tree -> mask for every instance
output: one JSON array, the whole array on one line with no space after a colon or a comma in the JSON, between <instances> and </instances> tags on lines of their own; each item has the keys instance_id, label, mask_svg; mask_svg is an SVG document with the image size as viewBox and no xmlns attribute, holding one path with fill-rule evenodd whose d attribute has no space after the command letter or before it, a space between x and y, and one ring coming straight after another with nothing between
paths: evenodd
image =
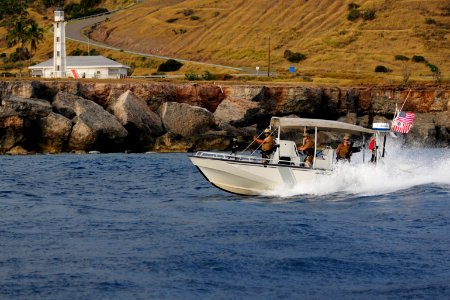
<instances>
[{"instance_id":1,"label":"tree","mask_svg":"<svg viewBox=\"0 0 450 300\"><path fill-rule=\"evenodd\" d=\"M36 51L38 44L43 37L43 31L34 20L30 19L19 18L13 22L12 29L8 32L7 36L7 40L9 47L18 46L16 50L19 60L24 60L30 57L30 52ZM28 51L27 45L30 44L30 51Z\"/></svg>"},{"instance_id":2,"label":"tree","mask_svg":"<svg viewBox=\"0 0 450 300\"><path fill-rule=\"evenodd\" d=\"M18 55L18 60L27 59L24 57L25 49L25 43L27 39L26 19L20 18L13 22L12 29L8 32L7 37L8 46L10 47L18 45L19 46L16 50Z\"/></svg>"},{"instance_id":3,"label":"tree","mask_svg":"<svg viewBox=\"0 0 450 300\"><path fill-rule=\"evenodd\" d=\"M0 7L0 20L13 20L17 18L17 17L22 18L28 15L28 13L26 10L28 6L28 1L26 0L1 0Z\"/></svg>"},{"instance_id":4,"label":"tree","mask_svg":"<svg viewBox=\"0 0 450 300\"><path fill-rule=\"evenodd\" d=\"M30 43L30 51L31 53L37 50L37 46L42 39L43 37L43 28L39 27L37 23L33 20L31 18L28 22L29 24L26 31L26 43Z\"/></svg>"}]
</instances>

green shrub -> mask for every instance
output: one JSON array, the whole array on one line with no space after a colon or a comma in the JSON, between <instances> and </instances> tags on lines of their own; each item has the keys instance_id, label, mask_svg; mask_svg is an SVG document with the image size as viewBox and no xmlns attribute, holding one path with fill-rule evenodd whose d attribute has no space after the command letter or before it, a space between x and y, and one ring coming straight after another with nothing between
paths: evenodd
<instances>
[{"instance_id":1,"label":"green shrub","mask_svg":"<svg viewBox=\"0 0 450 300\"><path fill-rule=\"evenodd\" d=\"M415 55L412 57L412 61L418 63L426 63L426 59L422 56Z\"/></svg>"},{"instance_id":2,"label":"green shrub","mask_svg":"<svg viewBox=\"0 0 450 300\"><path fill-rule=\"evenodd\" d=\"M351 21L356 21L361 15L360 11L356 9L351 9L353 10L350 10L347 16L347 19Z\"/></svg>"},{"instance_id":3,"label":"green shrub","mask_svg":"<svg viewBox=\"0 0 450 300\"><path fill-rule=\"evenodd\" d=\"M376 15L376 13L375 9L371 9L364 11L362 15L362 18L365 20L371 20L375 19Z\"/></svg>"},{"instance_id":4,"label":"green shrub","mask_svg":"<svg viewBox=\"0 0 450 300\"><path fill-rule=\"evenodd\" d=\"M190 81L194 81L199 80L199 76L197 74L190 72L189 72L185 74L186 79Z\"/></svg>"},{"instance_id":5,"label":"green shrub","mask_svg":"<svg viewBox=\"0 0 450 300\"><path fill-rule=\"evenodd\" d=\"M289 61L295 63L297 63L305 59L306 59L306 55L298 52L293 52L290 50L285 50L284 54L284 58L285 58Z\"/></svg>"},{"instance_id":6,"label":"green shrub","mask_svg":"<svg viewBox=\"0 0 450 300\"><path fill-rule=\"evenodd\" d=\"M187 29L182 28L178 29L180 30L174 29L171 30L176 34L183 34L187 32Z\"/></svg>"},{"instance_id":7,"label":"green shrub","mask_svg":"<svg viewBox=\"0 0 450 300\"><path fill-rule=\"evenodd\" d=\"M159 72L168 72L177 71L184 65L176 60L170 59L165 62L160 64L157 70Z\"/></svg>"},{"instance_id":8,"label":"green shrub","mask_svg":"<svg viewBox=\"0 0 450 300\"><path fill-rule=\"evenodd\" d=\"M10 62L17 62L19 59L19 55L15 52L14 52L10 54L9 59Z\"/></svg>"},{"instance_id":9,"label":"green shrub","mask_svg":"<svg viewBox=\"0 0 450 300\"><path fill-rule=\"evenodd\" d=\"M306 55L301 53L296 53L298 52L294 53L288 58L288 61L296 63L301 61L305 59L306 59Z\"/></svg>"},{"instance_id":10,"label":"green shrub","mask_svg":"<svg viewBox=\"0 0 450 300\"><path fill-rule=\"evenodd\" d=\"M189 16L193 14L195 12L191 9L186 9L181 12L186 16Z\"/></svg>"},{"instance_id":11,"label":"green shrub","mask_svg":"<svg viewBox=\"0 0 450 300\"><path fill-rule=\"evenodd\" d=\"M81 49L77 48L76 49L71 51L68 55L71 56L81 56L83 52Z\"/></svg>"},{"instance_id":12,"label":"green shrub","mask_svg":"<svg viewBox=\"0 0 450 300\"><path fill-rule=\"evenodd\" d=\"M439 72L439 68L436 66L432 64L428 63L427 65L430 69L432 73L436 73Z\"/></svg>"},{"instance_id":13,"label":"green shrub","mask_svg":"<svg viewBox=\"0 0 450 300\"><path fill-rule=\"evenodd\" d=\"M57 4L58 2L58 0L42 0L43 3L46 8L48 8Z\"/></svg>"},{"instance_id":14,"label":"green shrub","mask_svg":"<svg viewBox=\"0 0 450 300\"><path fill-rule=\"evenodd\" d=\"M361 6L357 4L352 2L353 3L348 4L348 10L352 10L357 9Z\"/></svg>"},{"instance_id":15,"label":"green shrub","mask_svg":"<svg viewBox=\"0 0 450 300\"><path fill-rule=\"evenodd\" d=\"M205 80L215 80L216 78L216 76L210 72L206 70L202 75L202 78Z\"/></svg>"},{"instance_id":16,"label":"green shrub","mask_svg":"<svg viewBox=\"0 0 450 300\"><path fill-rule=\"evenodd\" d=\"M177 21L179 19L177 18L171 18L165 21L168 23L173 23Z\"/></svg>"},{"instance_id":17,"label":"green shrub","mask_svg":"<svg viewBox=\"0 0 450 300\"><path fill-rule=\"evenodd\" d=\"M198 20L200 19L200 17L195 15L191 15L190 18L190 20L195 20L193 21Z\"/></svg>"},{"instance_id":18,"label":"green shrub","mask_svg":"<svg viewBox=\"0 0 450 300\"><path fill-rule=\"evenodd\" d=\"M402 61L409 61L409 58L403 55L395 55L395 60Z\"/></svg>"},{"instance_id":19,"label":"green shrub","mask_svg":"<svg viewBox=\"0 0 450 300\"><path fill-rule=\"evenodd\" d=\"M229 80L233 78L234 77L230 74L216 74L215 76L216 80Z\"/></svg>"},{"instance_id":20,"label":"green shrub","mask_svg":"<svg viewBox=\"0 0 450 300\"><path fill-rule=\"evenodd\" d=\"M437 24L435 20L431 18L426 18L425 20L425 24L429 24L429 25L433 24Z\"/></svg>"},{"instance_id":21,"label":"green shrub","mask_svg":"<svg viewBox=\"0 0 450 300\"><path fill-rule=\"evenodd\" d=\"M379 65L375 67L375 72L380 73L387 73L391 72L391 70L384 66L380 65Z\"/></svg>"}]
</instances>

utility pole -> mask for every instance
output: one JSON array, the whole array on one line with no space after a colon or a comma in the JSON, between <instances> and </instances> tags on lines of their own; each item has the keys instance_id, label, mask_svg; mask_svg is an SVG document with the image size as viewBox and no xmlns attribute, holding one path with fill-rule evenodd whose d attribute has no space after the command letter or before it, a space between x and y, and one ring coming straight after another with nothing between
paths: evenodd
<instances>
[{"instance_id":1,"label":"utility pole","mask_svg":"<svg viewBox=\"0 0 450 300\"><path fill-rule=\"evenodd\" d=\"M267 69L267 77L270 77L270 37L271 33L269 33L269 65Z\"/></svg>"}]
</instances>

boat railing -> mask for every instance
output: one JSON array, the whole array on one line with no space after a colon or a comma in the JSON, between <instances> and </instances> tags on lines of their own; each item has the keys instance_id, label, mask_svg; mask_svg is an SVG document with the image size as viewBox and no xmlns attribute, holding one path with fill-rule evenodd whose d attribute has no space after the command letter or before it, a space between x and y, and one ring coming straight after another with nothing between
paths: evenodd
<instances>
[{"instance_id":1,"label":"boat railing","mask_svg":"<svg viewBox=\"0 0 450 300\"><path fill-rule=\"evenodd\" d=\"M295 162L288 160L282 160L284 159L274 161L273 159L257 157L250 155L244 155L232 154L217 152L213 152L199 151L194 154L198 157L209 158L226 160L243 161L260 163L273 164L287 165L294 166L305 166L304 162L300 162L300 164L296 164Z\"/></svg>"},{"instance_id":2,"label":"boat railing","mask_svg":"<svg viewBox=\"0 0 450 300\"><path fill-rule=\"evenodd\" d=\"M195 156L209 158L223 159L230 160L238 160L243 161L260 162L266 161L268 160L262 158L249 155L242 155L225 153L217 152L212 152L198 151L200 152L196 152Z\"/></svg>"}]
</instances>

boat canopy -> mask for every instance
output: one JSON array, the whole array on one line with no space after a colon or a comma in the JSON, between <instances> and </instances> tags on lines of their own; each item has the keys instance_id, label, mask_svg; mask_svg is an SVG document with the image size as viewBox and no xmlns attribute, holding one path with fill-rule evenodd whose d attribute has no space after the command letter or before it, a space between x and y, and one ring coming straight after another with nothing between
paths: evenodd
<instances>
[{"instance_id":1,"label":"boat canopy","mask_svg":"<svg viewBox=\"0 0 450 300\"><path fill-rule=\"evenodd\" d=\"M355 135L361 135L365 133L370 134L376 134L374 130L351 124L343 122L337 121L318 119L299 118L285 117L272 117L270 125L271 127L290 128L302 128L304 127L317 128L317 130L328 131L343 132Z\"/></svg>"}]
</instances>

